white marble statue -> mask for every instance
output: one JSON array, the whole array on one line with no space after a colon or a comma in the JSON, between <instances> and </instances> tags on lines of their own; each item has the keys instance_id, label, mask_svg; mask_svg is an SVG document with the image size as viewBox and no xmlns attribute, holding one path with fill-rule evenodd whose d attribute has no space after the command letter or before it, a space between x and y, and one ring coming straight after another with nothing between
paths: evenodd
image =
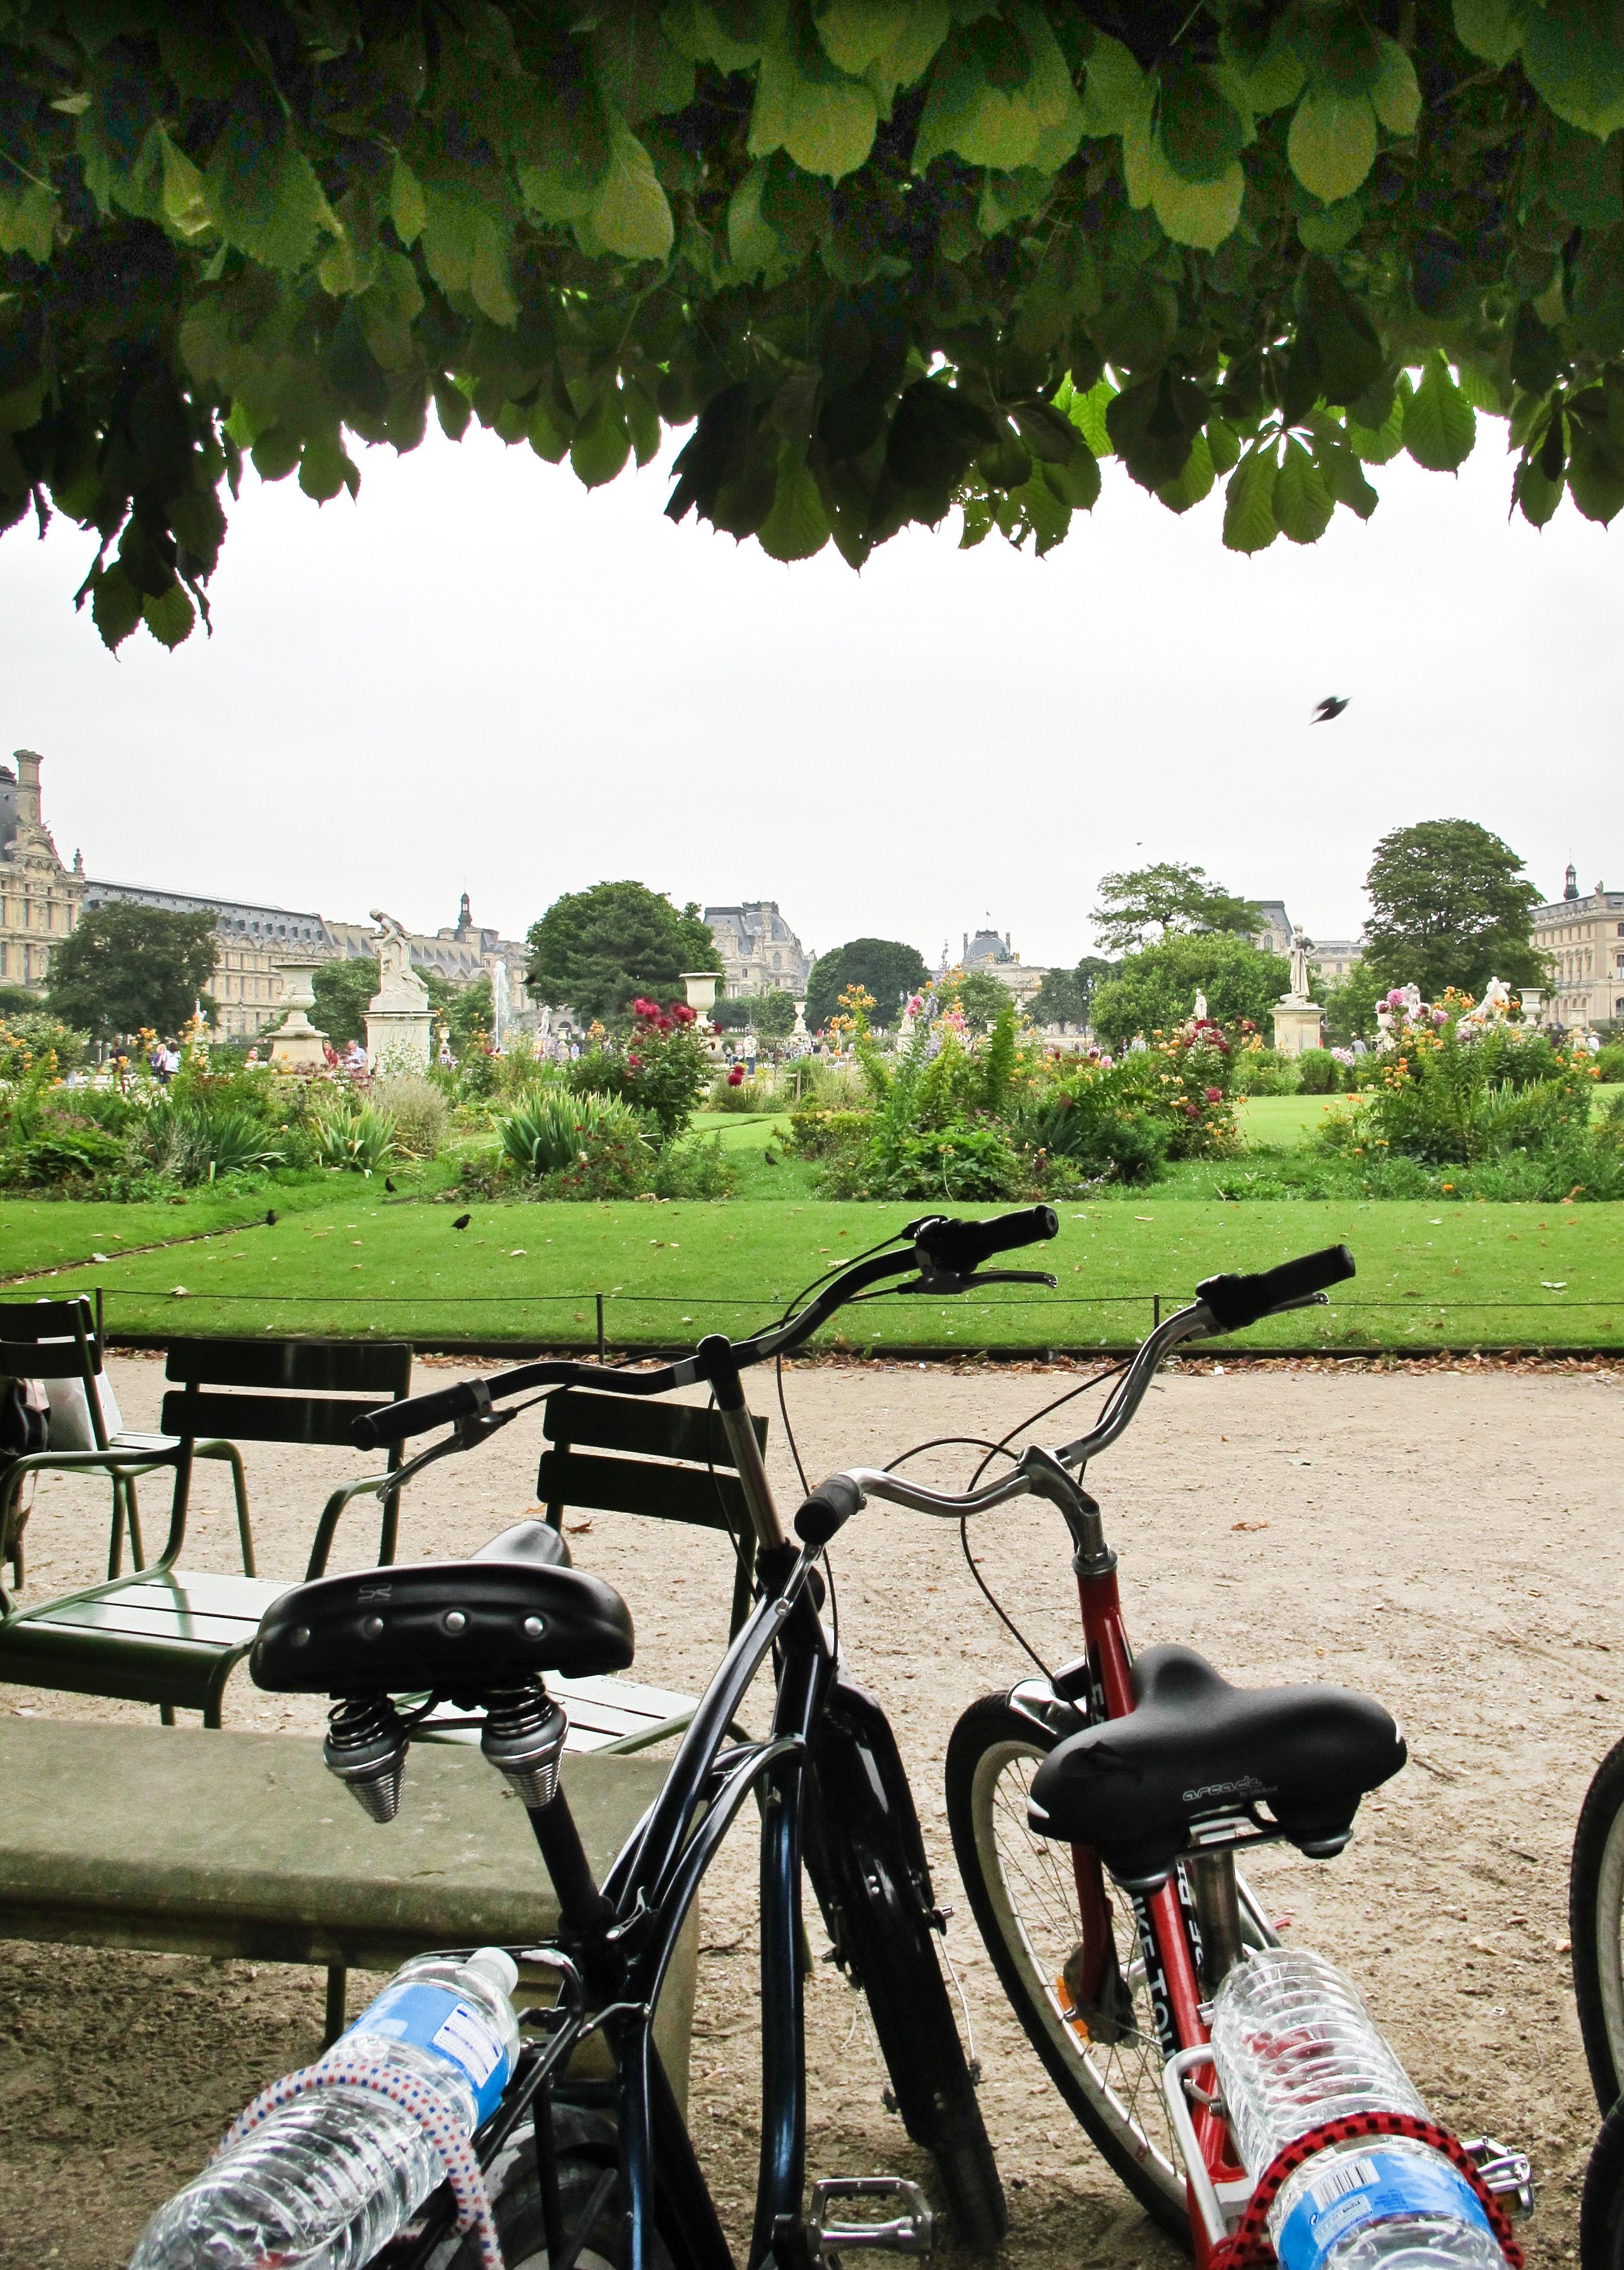
<instances>
[{"instance_id":1,"label":"white marble statue","mask_svg":"<svg viewBox=\"0 0 1624 2270\"><path fill-rule=\"evenodd\" d=\"M511 1014L509 972L506 961L499 959L492 965L493 1011L492 1045L499 1054L505 1047Z\"/></svg>"},{"instance_id":2,"label":"white marble statue","mask_svg":"<svg viewBox=\"0 0 1624 2270\"><path fill-rule=\"evenodd\" d=\"M1289 961L1290 974L1289 998L1306 1001L1310 998L1311 976L1308 957L1309 942L1305 932L1299 927L1293 934Z\"/></svg>"},{"instance_id":3,"label":"white marble statue","mask_svg":"<svg viewBox=\"0 0 1624 2270\"><path fill-rule=\"evenodd\" d=\"M1203 990L1198 989L1195 995L1194 1005L1194 1017L1197 1023L1205 1023L1208 1018L1208 1005L1206 998Z\"/></svg>"}]
</instances>

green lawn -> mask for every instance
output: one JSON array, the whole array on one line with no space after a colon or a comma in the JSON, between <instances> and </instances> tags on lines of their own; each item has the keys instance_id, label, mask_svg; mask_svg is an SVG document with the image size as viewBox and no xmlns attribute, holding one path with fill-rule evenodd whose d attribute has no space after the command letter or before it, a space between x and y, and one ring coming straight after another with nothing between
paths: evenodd
<instances>
[{"instance_id":1,"label":"green lawn","mask_svg":"<svg viewBox=\"0 0 1624 2270\"><path fill-rule=\"evenodd\" d=\"M1344 1116L1356 1100L1351 1096L1294 1096L1238 1098L1235 1116L1243 1138L1250 1146L1294 1146L1309 1140L1328 1115Z\"/></svg>"},{"instance_id":2,"label":"green lawn","mask_svg":"<svg viewBox=\"0 0 1624 2270\"><path fill-rule=\"evenodd\" d=\"M388 1204L378 1184L357 1182L342 1201L203 1244L62 1271L51 1291L102 1285L109 1330L160 1336L182 1332L399 1332L424 1344L471 1339L590 1343L601 1291L612 1346L670 1345L717 1328L738 1335L765 1321L809 1279L905 1220L916 1207L740 1198L726 1204L474 1205L469 1229L453 1230L454 1205ZM1053 1269L1059 1291L1005 1287L973 1301L886 1301L846 1313L841 1328L853 1346L1092 1346L1138 1339L1151 1321L1153 1295L1176 1302L1214 1270L1264 1268L1306 1250L1343 1241L1353 1248L1361 1274L1331 1309L1277 1319L1246 1336L1244 1345L1415 1348L1440 1345L1592 1345L1624 1342L1624 1205L1450 1205L1432 1217L1420 1203L1161 1201L1150 1197L1064 1206L1059 1239L1020 1258ZM21 1226L35 1240L85 1208L7 1206L4 1216L49 1216Z\"/></svg>"}]
</instances>

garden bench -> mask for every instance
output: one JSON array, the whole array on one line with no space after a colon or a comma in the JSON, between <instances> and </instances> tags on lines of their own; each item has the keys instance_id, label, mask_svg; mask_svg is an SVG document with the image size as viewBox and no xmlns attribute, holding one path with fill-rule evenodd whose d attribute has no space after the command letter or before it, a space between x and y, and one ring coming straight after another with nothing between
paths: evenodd
<instances>
[{"instance_id":1,"label":"garden bench","mask_svg":"<svg viewBox=\"0 0 1624 2270\"><path fill-rule=\"evenodd\" d=\"M430 1947L538 1944L557 1930L558 1903L523 1807L476 1748L446 1743L412 1747L399 1818L384 1827L370 1820L325 1769L318 1740L294 1735L0 1717L0 1938L327 1967L327 2037L343 2029L347 1968L387 1971ZM573 1814L598 1880L656 1794L665 1769L643 1759L570 1754L562 1769ZM679 2097L684 2094L697 1935L692 1913L655 2025L663 2059Z\"/></svg>"}]
</instances>

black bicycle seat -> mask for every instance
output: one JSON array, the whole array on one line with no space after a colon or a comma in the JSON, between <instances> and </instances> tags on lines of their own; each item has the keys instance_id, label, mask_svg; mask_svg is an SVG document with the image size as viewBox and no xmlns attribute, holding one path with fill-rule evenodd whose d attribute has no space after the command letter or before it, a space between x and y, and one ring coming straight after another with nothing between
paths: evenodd
<instances>
[{"instance_id":1,"label":"black bicycle seat","mask_svg":"<svg viewBox=\"0 0 1624 2270\"><path fill-rule=\"evenodd\" d=\"M1152 1889L1166 1880L1195 1822L1264 1805L1284 1836L1309 1857L1331 1857L1346 1843L1361 1798L1397 1773L1407 1756L1403 1737L1387 1711L1369 1698L1321 1684L1249 1690L1234 1687L1193 1650L1168 1644L1146 1651L1132 1666L1137 1707L1130 1716L1086 1729L1058 1745L1033 1777L1029 1825L1039 1834L1094 1847L1110 1873L1129 1889Z\"/></svg>"},{"instance_id":2,"label":"black bicycle seat","mask_svg":"<svg viewBox=\"0 0 1624 2270\"><path fill-rule=\"evenodd\" d=\"M412 1692L429 1688L469 1694L520 1683L545 1672L580 1677L622 1671L634 1661L634 1633L627 1603L606 1582L570 1567L565 1541L545 1523L532 1518L515 1525L464 1561L389 1566L350 1572L298 1586L276 1600L263 1620L248 1662L255 1684L271 1691L352 1695Z\"/></svg>"}]
</instances>

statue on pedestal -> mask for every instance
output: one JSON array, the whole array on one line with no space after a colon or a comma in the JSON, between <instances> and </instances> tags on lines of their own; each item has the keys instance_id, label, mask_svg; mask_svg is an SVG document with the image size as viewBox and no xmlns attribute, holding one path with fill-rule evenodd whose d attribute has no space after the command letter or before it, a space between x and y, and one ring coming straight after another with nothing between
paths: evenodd
<instances>
[{"instance_id":1,"label":"statue on pedestal","mask_svg":"<svg viewBox=\"0 0 1624 2270\"><path fill-rule=\"evenodd\" d=\"M1289 961L1290 975L1290 989L1287 998L1292 1000L1309 1001L1311 990L1311 975L1308 958L1309 942L1305 932L1299 927L1293 934Z\"/></svg>"},{"instance_id":2,"label":"statue on pedestal","mask_svg":"<svg viewBox=\"0 0 1624 2270\"><path fill-rule=\"evenodd\" d=\"M380 974L379 991L368 1004L367 1013L367 1057L370 1069L426 1070L430 1058L430 1015L427 987L412 966L410 937L398 919L374 909L370 917L378 927L376 947Z\"/></svg>"}]
</instances>

